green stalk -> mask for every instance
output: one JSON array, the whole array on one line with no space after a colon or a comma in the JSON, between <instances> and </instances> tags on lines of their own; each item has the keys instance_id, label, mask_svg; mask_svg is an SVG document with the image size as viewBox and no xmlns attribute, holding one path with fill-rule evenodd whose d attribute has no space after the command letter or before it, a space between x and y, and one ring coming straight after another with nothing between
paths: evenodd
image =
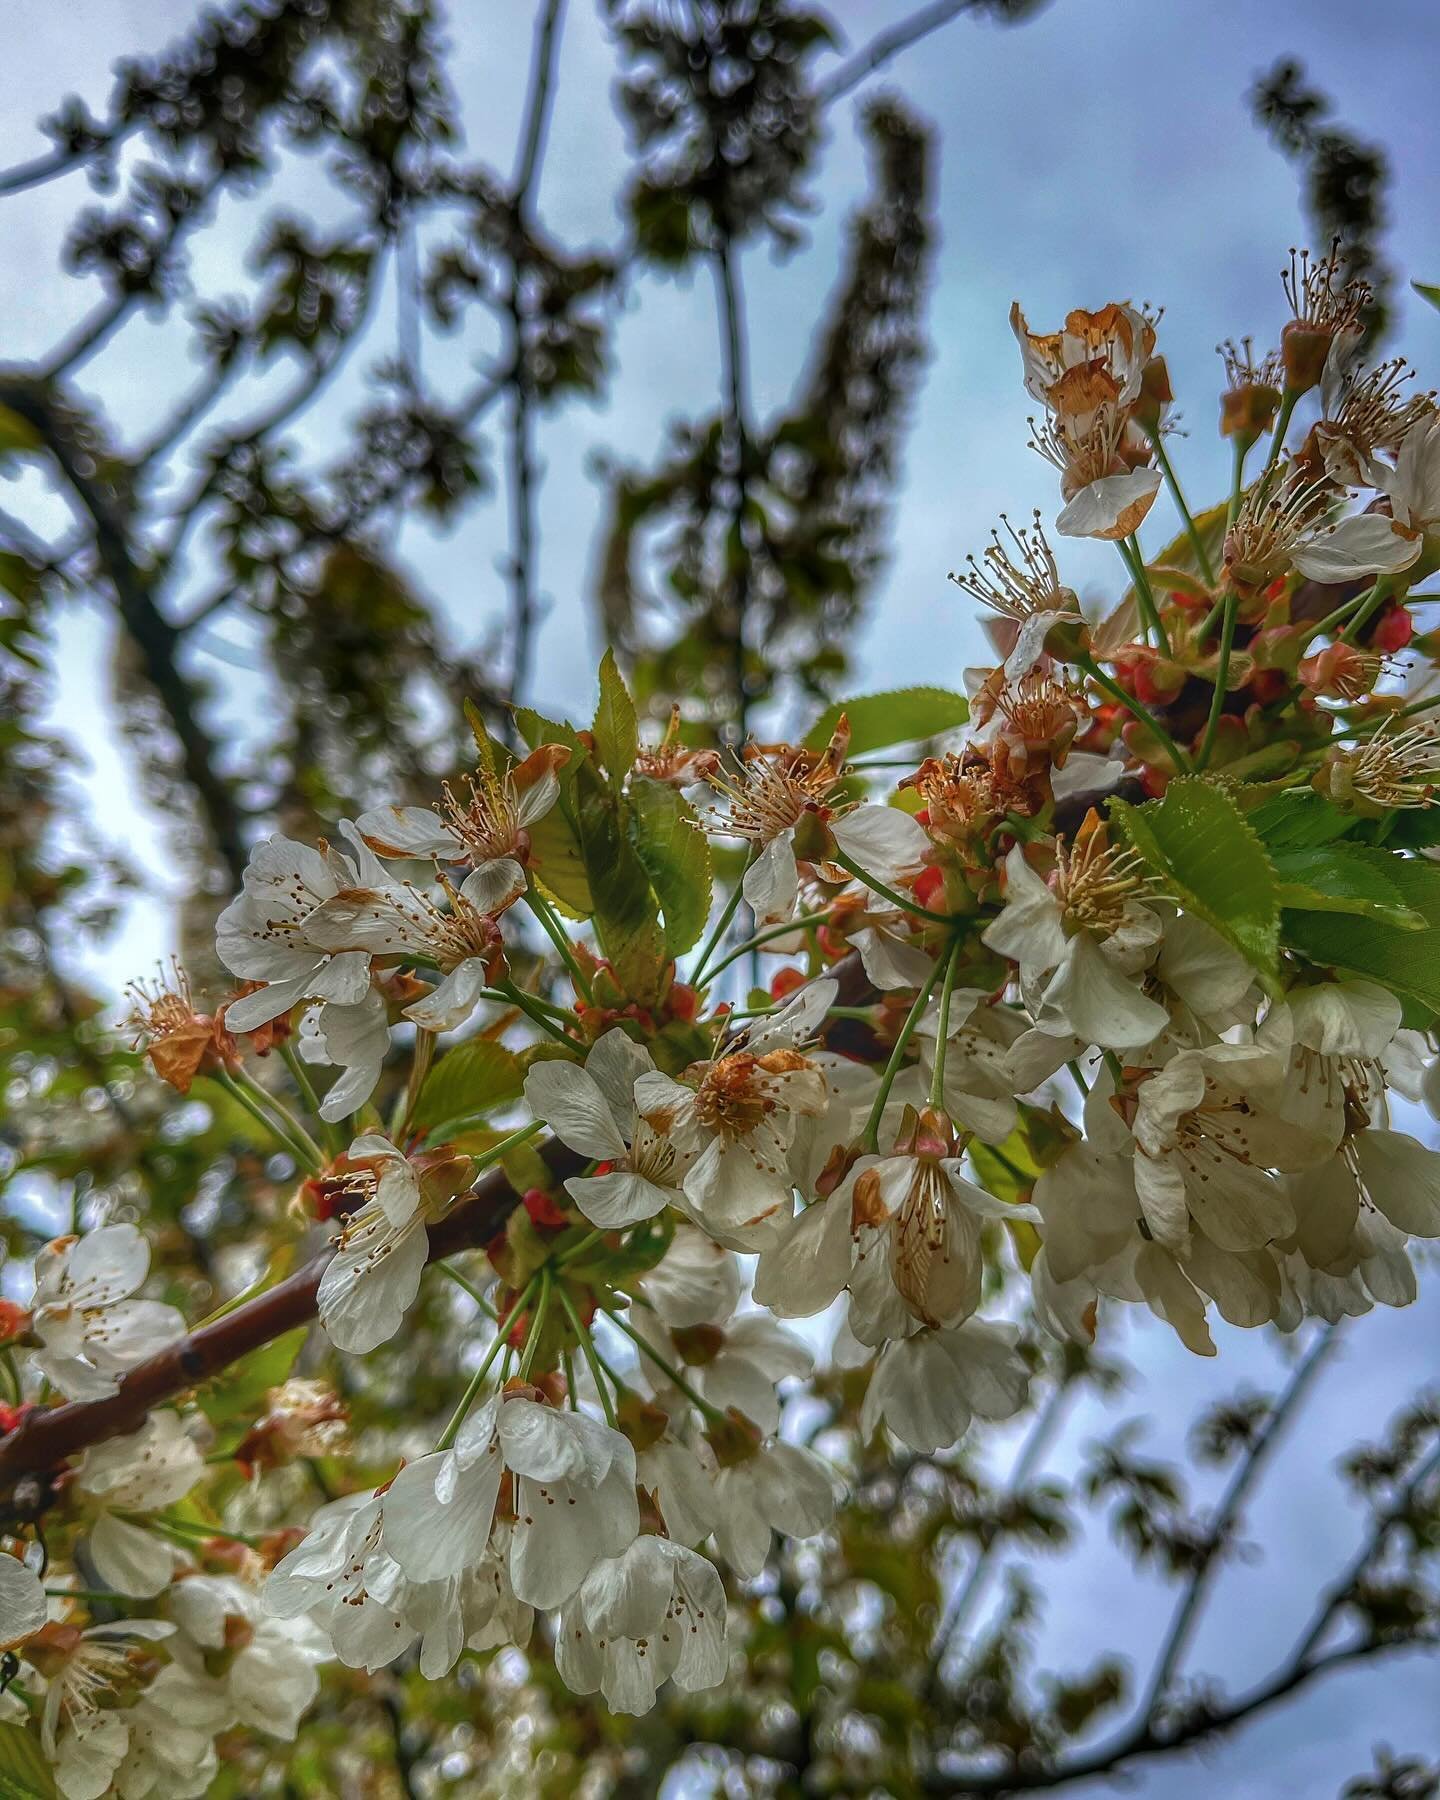
<instances>
[{"instance_id":1,"label":"green stalk","mask_svg":"<svg viewBox=\"0 0 1440 1800\"><path fill-rule=\"evenodd\" d=\"M612 1399L606 1384L604 1372L590 1333L582 1323L566 1288L561 1284L557 1289L562 1305L592 1374L607 1422L613 1430L617 1424Z\"/></svg>"},{"instance_id":2,"label":"green stalk","mask_svg":"<svg viewBox=\"0 0 1440 1800\"><path fill-rule=\"evenodd\" d=\"M1353 644L1358 633L1375 613L1391 591L1390 577L1380 576L1362 603L1340 635L1340 641Z\"/></svg>"},{"instance_id":3,"label":"green stalk","mask_svg":"<svg viewBox=\"0 0 1440 1800\"><path fill-rule=\"evenodd\" d=\"M717 1421L723 1418L723 1413L703 1397L674 1364L642 1337L622 1314L606 1307L606 1315L666 1377L708 1420Z\"/></svg>"},{"instance_id":4,"label":"green stalk","mask_svg":"<svg viewBox=\"0 0 1440 1800\"><path fill-rule=\"evenodd\" d=\"M1242 501L1244 486L1244 468L1250 446L1238 435L1234 445L1232 482L1226 517L1226 534L1233 528Z\"/></svg>"},{"instance_id":5,"label":"green stalk","mask_svg":"<svg viewBox=\"0 0 1440 1800\"><path fill-rule=\"evenodd\" d=\"M288 1041L280 1045L281 1056L311 1115L315 1119L326 1149L336 1155L344 1148L339 1127L320 1118L320 1098L307 1069L295 1049Z\"/></svg>"},{"instance_id":6,"label":"green stalk","mask_svg":"<svg viewBox=\"0 0 1440 1800\"><path fill-rule=\"evenodd\" d=\"M1222 618L1221 642L1212 701L1204 734L1196 760L1196 768L1201 769L1207 767L1219 728L1227 687L1238 609L1238 596L1232 592L1226 596Z\"/></svg>"},{"instance_id":7,"label":"green stalk","mask_svg":"<svg viewBox=\"0 0 1440 1800\"><path fill-rule=\"evenodd\" d=\"M1150 437L1158 462L1195 553L1200 570L1212 590L1217 583L1209 555L1188 506L1165 447L1162 434L1157 430Z\"/></svg>"},{"instance_id":8,"label":"green stalk","mask_svg":"<svg viewBox=\"0 0 1440 1800\"><path fill-rule=\"evenodd\" d=\"M505 981L500 986L498 994L522 1012L539 1028L557 1041L568 1044L574 1044L576 1040L563 1030L544 1012L532 1002L532 997L524 993L511 981Z\"/></svg>"},{"instance_id":9,"label":"green stalk","mask_svg":"<svg viewBox=\"0 0 1440 1800\"><path fill-rule=\"evenodd\" d=\"M952 997L958 966L962 940L957 934L945 959L945 971L940 993L935 1060L929 1096L931 1106L941 1110L944 1106L944 1078L948 1041L948 1031Z\"/></svg>"},{"instance_id":10,"label":"green stalk","mask_svg":"<svg viewBox=\"0 0 1440 1800\"><path fill-rule=\"evenodd\" d=\"M498 1316L495 1310L475 1286L459 1271L451 1263L442 1260L435 1265L441 1272L470 1297L479 1309L493 1322L498 1322Z\"/></svg>"},{"instance_id":11,"label":"green stalk","mask_svg":"<svg viewBox=\"0 0 1440 1800\"><path fill-rule=\"evenodd\" d=\"M1066 1066L1082 1097L1088 1097L1089 1087L1077 1060L1071 1058Z\"/></svg>"},{"instance_id":12,"label":"green stalk","mask_svg":"<svg viewBox=\"0 0 1440 1800\"><path fill-rule=\"evenodd\" d=\"M575 988L587 1005L593 1003L593 993L589 979L576 958L568 935L547 902L535 886L531 885L525 893L526 902L552 940L573 981Z\"/></svg>"},{"instance_id":13,"label":"green stalk","mask_svg":"<svg viewBox=\"0 0 1440 1800\"><path fill-rule=\"evenodd\" d=\"M508 1333L528 1305L540 1278L534 1277L525 1287L510 1310L497 1327L496 1335L475 1375L470 1380L458 1406L434 1447L437 1452L450 1448L481 1390L489 1370L498 1354L505 1346Z\"/></svg>"},{"instance_id":14,"label":"green stalk","mask_svg":"<svg viewBox=\"0 0 1440 1800\"><path fill-rule=\"evenodd\" d=\"M1283 393L1280 407L1272 432L1271 444L1261 478L1262 483L1267 482L1280 455L1292 416L1300 395L1287 387Z\"/></svg>"},{"instance_id":15,"label":"green stalk","mask_svg":"<svg viewBox=\"0 0 1440 1800\"><path fill-rule=\"evenodd\" d=\"M222 1085L235 1101L310 1174L318 1174L324 1160L317 1147L306 1137L303 1143L290 1135L277 1118L259 1104L224 1067L214 1071L210 1078Z\"/></svg>"},{"instance_id":16,"label":"green stalk","mask_svg":"<svg viewBox=\"0 0 1440 1800\"><path fill-rule=\"evenodd\" d=\"M1116 545L1129 572L1136 591L1137 603L1142 619L1149 630L1153 630L1159 650L1168 658L1172 653L1170 641L1159 614L1137 539L1133 536L1127 540L1116 540Z\"/></svg>"},{"instance_id":17,"label":"green stalk","mask_svg":"<svg viewBox=\"0 0 1440 1800\"><path fill-rule=\"evenodd\" d=\"M835 862L863 884L898 908L937 923L951 926L955 924L955 916L933 911L922 906L881 882L866 871L836 844L827 859Z\"/></svg>"},{"instance_id":18,"label":"green stalk","mask_svg":"<svg viewBox=\"0 0 1440 1800\"><path fill-rule=\"evenodd\" d=\"M1078 665L1101 687L1153 732L1170 754L1180 772L1189 773L1191 768L1189 759L1158 720L1143 703L1128 693L1089 655L1082 655L1075 659Z\"/></svg>"},{"instance_id":19,"label":"green stalk","mask_svg":"<svg viewBox=\"0 0 1440 1800\"><path fill-rule=\"evenodd\" d=\"M436 1032L417 1025L411 1067L404 1092L395 1109L392 1118L390 1136L395 1143L402 1143L407 1134L420 1098L420 1093L432 1062L436 1043Z\"/></svg>"},{"instance_id":20,"label":"green stalk","mask_svg":"<svg viewBox=\"0 0 1440 1800\"><path fill-rule=\"evenodd\" d=\"M550 1303L552 1292L552 1279L549 1261L542 1265L540 1273L540 1290L521 1358L519 1373L520 1379L528 1381Z\"/></svg>"},{"instance_id":21,"label":"green stalk","mask_svg":"<svg viewBox=\"0 0 1440 1800\"><path fill-rule=\"evenodd\" d=\"M691 984L698 989L702 984L702 980L709 960L723 939L743 898L742 880L735 883L719 919L702 950L691 978Z\"/></svg>"},{"instance_id":22,"label":"green stalk","mask_svg":"<svg viewBox=\"0 0 1440 1800\"><path fill-rule=\"evenodd\" d=\"M530 1123L509 1133L475 1158L475 1171L477 1175L500 1161L513 1148L529 1139L545 1128L545 1121L533 1119Z\"/></svg>"},{"instance_id":23,"label":"green stalk","mask_svg":"<svg viewBox=\"0 0 1440 1800\"><path fill-rule=\"evenodd\" d=\"M898 1074L906 1051L936 985L948 964L948 958L938 958L929 976L919 991L901 1030L881 1078L881 1084L866 1125L862 1141L865 1149L872 1153L878 1153L878 1135L881 1121L891 1088Z\"/></svg>"},{"instance_id":24,"label":"green stalk","mask_svg":"<svg viewBox=\"0 0 1440 1800\"><path fill-rule=\"evenodd\" d=\"M832 915L832 909L824 909L811 913L798 915L792 920L768 928L746 939L731 951L705 975L704 982L707 987L727 968L754 949L815 923L828 920Z\"/></svg>"},{"instance_id":25,"label":"green stalk","mask_svg":"<svg viewBox=\"0 0 1440 1800\"><path fill-rule=\"evenodd\" d=\"M1299 645L1302 651L1316 638L1323 635L1332 635L1335 629L1371 599L1375 591L1373 587L1343 603L1322 619L1307 629Z\"/></svg>"}]
</instances>

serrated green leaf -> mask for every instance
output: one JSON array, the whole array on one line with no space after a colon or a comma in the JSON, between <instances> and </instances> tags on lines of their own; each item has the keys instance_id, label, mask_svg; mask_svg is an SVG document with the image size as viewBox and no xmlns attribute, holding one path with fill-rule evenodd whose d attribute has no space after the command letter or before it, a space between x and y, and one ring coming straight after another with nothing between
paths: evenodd
<instances>
[{"instance_id":1,"label":"serrated green leaf","mask_svg":"<svg viewBox=\"0 0 1440 1800\"><path fill-rule=\"evenodd\" d=\"M612 650L607 648L599 669L599 698L592 728L600 760L613 784L618 784L633 766L639 746L638 719L634 703L627 689Z\"/></svg>"},{"instance_id":2,"label":"serrated green leaf","mask_svg":"<svg viewBox=\"0 0 1440 1800\"><path fill-rule=\"evenodd\" d=\"M50 1769L37 1738L23 1726L13 1721L0 1722L0 1791L7 1800L55 1800L56 1790Z\"/></svg>"},{"instance_id":3,"label":"serrated green leaf","mask_svg":"<svg viewBox=\"0 0 1440 1800\"><path fill-rule=\"evenodd\" d=\"M1318 849L1349 833L1359 823L1357 815L1346 813L1311 788L1271 796L1244 814L1273 856L1280 852Z\"/></svg>"},{"instance_id":4,"label":"serrated green leaf","mask_svg":"<svg viewBox=\"0 0 1440 1800\"><path fill-rule=\"evenodd\" d=\"M226 1373L200 1390L196 1401L219 1434L219 1447L232 1449L263 1409L268 1392L287 1380L308 1334L308 1327L301 1326L271 1341L232 1366Z\"/></svg>"},{"instance_id":5,"label":"serrated green leaf","mask_svg":"<svg viewBox=\"0 0 1440 1800\"><path fill-rule=\"evenodd\" d=\"M842 714L848 718L851 734L848 754L856 756L895 745L926 739L953 730L966 722L970 714L965 696L942 688L921 686L855 698L836 703L825 710L804 739L806 748L824 750Z\"/></svg>"},{"instance_id":6,"label":"serrated green leaf","mask_svg":"<svg viewBox=\"0 0 1440 1800\"><path fill-rule=\"evenodd\" d=\"M1377 980L1406 1002L1406 1023L1427 1026L1440 1011L1440 864L1378 851L1369 854L1386 858L1386 874L1398 893L1400 902L1420 915L1425 923L1422 930L1402 930L1382 922L1316 912L1286 912L1282 921L1283 943L1319 965L1339 968Z\"/></svg>"},{"instance_id":7,"label":"serrated green leaf","mask_svg":"<svg viewBox=\"0 0 1440 1800\"><path fill-rule=\"evenodd\" d=\"M466 698L463 703L463 712L476 746L478 761L487 772L494 773L496 760L495 747L479 710L471 699Z\"/></svg>"},{"instance_id":8,"label":"serrated green leaf","mask_svg":"<svg viewBox=\"0 0 1440 1800\"><path fill-rule=\"evenodd\" d=\"M1112 800L1111 813L1174 900L1209 923L1261 971L1273 977L1277 971L1279 907L1275 874L1263 844L1229 795L1198 776L1172 780L1162 799L1139 806Z\"/></svg>"},{"instance_id":9,"label":"serrated green leaf","mask_svg":"<svg viewBox=\"0 0 1440 1800\"><path fill-rule=\"evenodd\" d=\"M437 1061L422 1087L412 1122L423 1130L453 1118L468 1117L518 1098L523 1086L523 1070L518 1056L503 1046L487 1038L474 1038L454 1046Z\"/></svg>"},{"instance_id":10,"label":"serrated green leaf","mask_svg":"<svg viewBox=\"0 0 1440 1800\"><path fill-rule=\"evenodd\" d=\"M632 778L629 790L629 819L632 841L662 911L665 954L674 959L699 941L709 914L712 892L710 846L692 808L672 786L638 774Z\"/></svg>"},{"instance_id":11,"label":"serrated green leaf","mask_svg":"<svg viewBox=\"0 0 1440 1800\"><path fill-rule=\"evenodd\" d=\"M627 994L644 1005L656 1001L666 960L658 916L659 909L648 875L629 837L628 802L605 786L592 765L586 765L577 776L574 791L579 836L594 907L592 922L602 950Z\"/></svg>"},{"instance_id":12,"label":"serrated green leaf","mask_svg":"<svg viewBox=\"0 0 1440 1800\"><path fill-rule=\"evenodd\" d=\"M1440 285L1425 283L1413 279L1411 284L1414 291L1432 306L1440 310Z\"/></svg>"},{"instance_id":13,"label":"serrated green leaf","mask_svg":"<svg viewBox=\"0 0 1440 1800\"><path fill-rule=\"evenodd\" d=\"M594 911L594 902L586 872L575 803L575 785L580 769L589 764L589 748L570 725L551 720L529 708L516 709L516 724L529 748L534 749L545 743L560 743L571 749L571 761L559 772L560 796L556 806L526 828L530 838L532 869L543 891L571 921L588 919Z\"/></svg>"},{"instance_id":14,"label":"serrated green leaf","mask_svg":"<svg viewBox=\"0 0 1440 1800\"><path fill-rule=\"evenodd\" d=\"M1404 904L1387 867L1396 860L1388 853L1354 845L1337 843L1324 848L1280 851L1272 854L1282 908L1290 910L1350 914L1380 920L1402 930L1412 931L1424 928L1424 916Z\"/></svg>"}]
</instances>

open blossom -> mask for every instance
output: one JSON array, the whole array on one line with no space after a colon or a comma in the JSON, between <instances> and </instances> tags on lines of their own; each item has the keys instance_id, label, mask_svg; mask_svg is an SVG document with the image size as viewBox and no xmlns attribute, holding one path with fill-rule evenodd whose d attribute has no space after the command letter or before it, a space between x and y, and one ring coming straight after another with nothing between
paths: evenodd
<instances>
[{"instance_id":1,"label":"open blossom","mask_svg":"<svg viewBox=\"0 0 1440 1800\"><path fill-rule=\"evenodd\" d=\"M306 999L348 1006L361 1003L370 989L370 956L360 949L334 954L309 938L305 927L323 903L344 889L374 885L383 880L383 867L344 820L339 828L350 847L349 854L327 844L318 849L276 835L252 849L241 894L226 907L217 924L217 953L227 968L242 979L267 984L230 1003L226 1010L226 1029L240 1033L263 1025Z\"/></svg>"},{"instance_id":2,"label":"open blossom","mask_svg":"<svg viewBox=\"0 0 1440 1800\"><path fill-rule=\"evenodd\" d=\"M136 1696L157 1670L151 1645L172 1635L176 1627L168 1621L136 1618L98 1624L82 1630L70 1625L51 1624L27 1647L27 1657L44 1671L47 1685L41 1715L41 1743L64 1800L98 1800L110 1791L111 1784L130 1747L130 1732L122 1702Z\"/></svg>"},{"instance_id":3,"label":"open blossom","mask_svg":"<svg viewBox=\"0 0 1440 1800\"><path fill-rule=\"evenodd\" d=\"M179 1414L169 1409L151 1413L138 1430L88 1447L75 1474L76 1490L97 1505L89 1526L88 1553L99 1577L112 1591L134 1597L150 1597L162 1591L185 1556L166 1535L121 1514L154 1511L173 1504L187 1495L204 1474L204 1459Z\"/></svg>"},{"instance_id":4,"label":"open blossom","mask_svg":"<svg viewBox=\"0 0 1440 1800\"><path fill-rule=\"evenodd\" d=\"M1224 541L1224 561L1234 581L1248 589L1261 590L1292 567L1310 579L1331 584L1404 569L1419 556L1420 537L1397 529L1396 520L1376 512L1359 512L1329 523L1335 493L1327 480L1317 480L1296 462L1279 465L1270 481L1258 483L1247 493Z\"/></svg>"},{"instance_id":5,"label":"open blossom","mask_svg":"<svg viewBox=\"0 0 1440 1800\"><path fill-rule=\"evenodd\" d=\"M119 1376L185 1332L185 1321L175 1307L134 1297L149 1273L149 1243L132 1223L102 1226L82 1236L57 1239L43 1247L35 1259L36 1285L30 1324L41 1346L33 1354L37 1367L65 1397L75 1400L101 1399L116 1392Z\"/></svg>"},{"instance_id":6,"label":"open blossom","mask_svg":"<svg viewBox=\"0 0 1440 1800\"><path fill-rule=\"evenodd\" d=\"M481 913L496 913L525 885L530 846L527 828L549 813L560 796L559 771L569 762L570 752L564 745L541 745L520 763L502 771L483 761L461 793L444 783L441 810L415 807L382 807L363 813L357 821L357 829L371 850L387 858L424 858L471 865L472 875L467 881L470 903Z\"/></svg>"},{"instance_id":7,"label":"open blossom","mask_svg":"<svg viewBox=\"0 0 1440 1800\"><path fill-rule=\"evenodd\" d=\"M482 1562L491 1543L503 1477L511 1477L508 1576L516 1598L528 1605L553 1608L571 1597L598 1559L620 1555L639 1532L634 1449L623 1435L583 1413L551 1408L514 1389L478 1408L463 1424L452 1448L420 1458L399 1473L386 1496L386 1545L409 1579L420 1583L450 1580Z\"/></svg>"},{"instance_id":8,"label":"open blossom","mask_svg":"<svg viewBox=\"0 0 1440 1800\"><path fill-rule=\"evenodd\" d=\"M309 1009L301 1018L296 1047L302 1061L325 1067L338 1067L342 1072L321 1099L319 1117L330 1124L349 1117L367 1102L378 1083L385 1058L390 1048L390 1033L385 998L373 986L354 1004L325 1003Z\"/></svg>"},{"instance_id":9,"label":"open blossom","mask_svg":"<svg viewBox=\"0 0 1440 1800\"><path fill-rule=\"evenodd\" d=\"M415 1163L379 1134L365 1134L352 1141L342 1172L331 1179L330 1185L359 1204L343 1216L335 1253L321 1278L316 1301L320 1320L335 1347L353 1352L367 1352L394 1335L416 1295L428 1255L427 1220L463 1187L466 1167L458 1158Z\"/></svg>"},{"instance_id":10,"label":"open blossom","mask_svg":"<svg viewBox=\"0 0 1440 1800\"><path fill-rule=\"evenodd\" d=\"M968 555L966 574L952 573L950 579L1013 627L1013 643L1005 645L1004 673L1007 680L1018 681L1035 667L1042 656L1047 635L1056 625L1081 621L1079 601L1073 589L1063 585L1037 509L1032 527L1015 529L1003 514L1001 518L1013 548L1007 547L996 531L980 562Z\"/></svg>"},{"instance_id":11,"label":"open blossom","mask_svg":"<svg viewBox=\"0 0 1440 1800\"><path fill-rule=\"evenodd\" d=\"M646 1535L637 1538L622 1555L596 1564L562 1612L556 1632L555 1661L562 1678L575 1693L601 1691L613 1711L636 1714L650 1710L658 1687L667 1679L687 1693L717 1686L727 1671L725 1594L717 1571L705 1557L663 1537Z\"/></svg>"},{"instance_id":12,"label":"open blossom","mask_svg":"<svg viewBox=\"0 0 1440 1800\"><path fill-rule=\"evenodd\" d=\"M984 944L1015 961L1037 1025L1043 1031L1074 1034L1084 1040L1112 1050L1140 1048L1168 1024L1168 1014L1158 1002L1145 996L1133 976L1155 956L1163 930L1157 913L1142 902L1147 886L1138 857L1106 846L1102 832L1079 839L1070 851L1058 845L1054 882L1046 882L1031 866L1019 843L1007 855L1005 908L982 934Z\"/></svg>"},{"instance_id":13,"label":"open blossom","mask_svg":"<svg viewBox=\"0 0 1440 1800\"><path fill-rule=\"evenodd\" d=\"M617 1027L601 1036L582 1065L552 1059L535 1064L525 1075L525 1099L535 1117L546 1121L559 1140L602 1165L596 1174L568 1178L564 1186L583 1215L601 1229L622 1228L653 1216L678 1199L685 1161L672 1136L657 1131L636 1108L636 1082L655 1068L649 1053Z\"/></svg>"},{"instance_id":14,"label":"open blossom","mask_svg":"<svg viewBox=\"0 0 1440 1800\"><path fill-rule=\"evenodd\" d=\"M776 1015L759 1023L745 1044L714 1061L692 1067L683 1083L656 1070L642 1075L635 1084L635 1104L657 1134L670 1138L689 1161L683 1180L683 1192L694 1219L721 1242L736 1249L753 1248L770 1238L791 1204L793 1184L789 1160L800 1118L825 1112L830 1098L823 1071L792 1045L810 1035L833 1003L837 988L832 980L814 981Z\"/></svg>"},{"instance_id":15,"label":"open blossom","mask_svg":"<svg viewBox=\"0 0 1440 1800\"><path fill-rule=\"evenodd\" d=\"M514 876L504 892L490 878L490 868L473 870L458 887L441 878L443 905L410 885L391 884L343 890L321 905L306 923L309 940L336 952L362 950L370 954L415 954L435 962L443 977L431 993L404 1008L405 1015L428 1031L455 1030L470 1017L485 988L505 972L504 948L495 916L525 891L525 875L519 864L509 863Z\"/></svg>"},{"instance_id":16,"label":"open blossom","mask_svg":"<svg viewBox=\"0 0 1440 1800\"><path fill-rule=\"evenodd\" d=\"M1056 522L1061 535L1116 539L1130 536L1145 518L1162 483L1159 470L1149 466L1151 449L1133 421L1146 367L1155 348L1153 322L1129 304L1110 304L1093 313L1073 310L1060 333L1032 334L1017 302L1011 309L1011 324L1021 349L1027 391L1047 408L1048 421L1032 425L1032 446L1059 469L1062 495L1067 503Z\"/></svg>"},{"instance_id":17,"label":"open blossom","mask_svg":"<svg viewBox=\"0 0 1440 1800\"><path fill-rule=\"evenodd\" d=\"M196 1574L176 1584L168 1598L168 1610L180 1629L170 1645L171 1654L194 1688L217 1703L224 1714L218 1730L237 1724L288 1740L294 1739L301 1719L318 1693L318 1666L330 1658L330 1645L309 1619L281 1620L265 1611L260 1591L237 1577Z\"/></svg>"}]
</instances>

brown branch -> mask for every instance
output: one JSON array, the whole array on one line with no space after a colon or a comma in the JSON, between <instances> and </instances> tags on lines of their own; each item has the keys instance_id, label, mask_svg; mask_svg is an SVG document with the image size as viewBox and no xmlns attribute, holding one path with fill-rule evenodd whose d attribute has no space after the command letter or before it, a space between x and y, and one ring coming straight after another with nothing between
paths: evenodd
<instances>
[{"instance_id":1,"label":"brown branch","mask_svg":"<svg viewBox=\"0 0 1440 1800\"><path fill-rule=\"evenodd\" d=\"M72 1403L30 1414L13 1433L0 1440L0 1496L11 1496L17 1483L44 1473L89 1446L138 1429L151 1409L165 1405L263 1345L315 1318L318 1285L332 1254L328 1249L274 1287L218 1319L191 1332L137 1366L121 1379L118 1393L106 1399ZM468 1196L429 1229L429 1262L486 1245L502 1228L520 1199L499 1167L484 1173ZM552 1138L539 1151L556 1177L572 1174L585 1160Z\"/></svg>"}]
</instances>

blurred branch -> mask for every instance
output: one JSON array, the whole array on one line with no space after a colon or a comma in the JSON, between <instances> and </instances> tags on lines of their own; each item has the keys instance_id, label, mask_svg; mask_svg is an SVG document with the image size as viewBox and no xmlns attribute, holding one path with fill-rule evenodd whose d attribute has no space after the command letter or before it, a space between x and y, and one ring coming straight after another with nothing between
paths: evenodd
<instances>
[{"instance_id":1,"label":"blurred branch","mask_svg":"<svg viewBox=\"0 0 1440 1800\"><path fill-rule=\"evenodd\" d=\"M743 745L748 734L748 704L745 628L750 582L749 564L744 542L751 433L749 420L747 359L743 309L734 239L725 233L713 255L721 333L722 419L726 456L734 488L729 535L723 558L726 588L724 614L731 641L735 744Z\"/></svg>"},{"instance_id":2,"label":"blurred branch","mask_svg":"<svg viewBox=\"0 0 1440 1800\"><path fill-rule=\"evenodd\" d=\"M120 617L137 648L147 680L160 699L179 742L185 776L200 802L215 848L236 887L241 883L247 855L240 805L220 770L219 747L200 720L195 693L179 668L180 633L157 608L147 578L131 553L124 516L95 470L96 457L76 444L44 386L22 376L0 374L0 402L26 421L39 433L65 480L92 523L98 560L114 593Z\"/></svg>"},{"instance_id":3,"label":"blurred branch","mask_svg":"<svg viewBox=\"0 0 1440 1800\"><path fill-rule=\"evenodd\" d=\"M1339 1323L1328 1325L1292 1374L1288 1384L1240 1460L1217 1510L1203 1559L1191 1577L1155 1665L1141 1716L1153 1718L1185 1653L1193 1625L1208 1594L1212 1577L1244 1506L1279 1441L1323 1367L1339 1345Z\"/></svg>"},{"instance_id":4,"label":"blurred branch","mask_svg":"<svg viewBox=\"0 0 1440 1800\"><path fill-rule=\"evenodd\" d=\"M817 86L817 99L823 107L849 94L875 72L926 37L967 13L986 12L1014 23L1046 4L1049 0L938 0L876 34L861 50Z\"/></svg>"},{"instance_id":5,"label":"blurred branch","mask_svg":"<svg viewBox=\"0 0 1440 1800\"><path fill-rule=\"evenodd\" d=\"M507 301L514 358L509 379L511 402L508 441L512 544L509 568L514 639L508 697L513 705L522 699L528 686L539 607L535 589L535 470L532 439L533 409L525 287L527 244L551 103L563 0L545 0L537 25L519 157L512 190L513 250Z\"/></svg>"}]
</instances>

